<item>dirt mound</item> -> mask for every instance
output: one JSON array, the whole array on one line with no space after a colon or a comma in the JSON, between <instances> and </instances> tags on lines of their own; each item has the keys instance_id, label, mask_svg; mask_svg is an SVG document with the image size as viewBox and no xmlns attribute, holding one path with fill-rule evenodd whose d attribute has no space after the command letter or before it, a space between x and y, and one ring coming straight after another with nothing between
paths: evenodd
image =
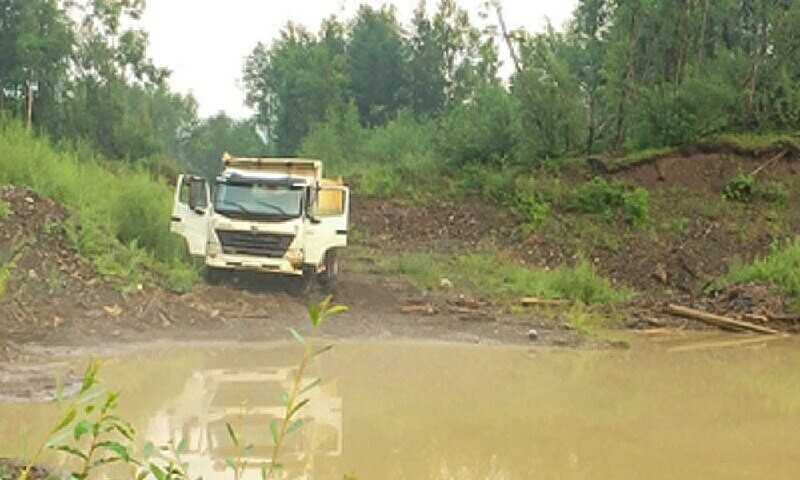
<instances>
[{"instance_id":1,"label":"dirt mound","mask_svg":"<svg viewBox=\"0 0 800 480\"><path fill-rule=\"evenodd\" d=\"M425 205L408 205L376 198L359 197L352 204L352 220L355 227L369 232L372 238L362 239L370 244L381 245L390 245L411 250L430 250L443 251L471 249L492 238L501 238L509 236L515 226L515 220L506 213L478 197L471 196L457 201L438 200Z\"/></svg>"},{"instance_id":2,"label":"dirt mound","mask_svg":"<svg viewBox=\"0 0 800 480\"><path fill-rule=\"evenodd\" d=\"M760 171L758 169L776 157L767 156L748 157L730 153L702 153L686 155L676 154L659 157L626 168L611 175L630 184L643 187L651 190L658 189L679 188L697 192L722 195L726 185L738 175L747 175L759 171L759 181L794 181L800 177L800 156L782 150L784 154Z\"/></svg>"}]
</instances>

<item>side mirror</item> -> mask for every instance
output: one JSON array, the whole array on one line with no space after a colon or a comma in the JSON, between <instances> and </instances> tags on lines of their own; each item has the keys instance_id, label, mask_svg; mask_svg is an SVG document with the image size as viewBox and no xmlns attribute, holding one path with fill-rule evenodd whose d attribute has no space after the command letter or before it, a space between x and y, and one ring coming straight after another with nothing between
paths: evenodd
<instances>
[{"instance_id":1,"label":"side mirror","mask_svg":"<svg viewBox=\"0 0 800 480\"><path fill-rule=\"evenodd\" d=\"M205 215L206 211L204 208L197 206L196 206L192 208L192 210L193 212L199 215Z\"/></svg>"}]
</instances>

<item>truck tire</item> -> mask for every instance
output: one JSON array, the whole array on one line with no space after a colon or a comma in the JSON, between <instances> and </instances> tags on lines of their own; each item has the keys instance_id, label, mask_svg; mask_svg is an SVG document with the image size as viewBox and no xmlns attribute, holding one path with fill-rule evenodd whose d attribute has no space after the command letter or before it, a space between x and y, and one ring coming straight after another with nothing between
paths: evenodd
<instances>
[{"instance_id":1,"label":"truck tire","mask_svg":"<svg viewBox=\"0 0 800 480\"><path fill-rule=\"evenodd\" d=\"M305 293L310 293L314 288L317 284L317 270L316 266L312 265L303 265L302 270L302 291Z\"/></svg>"},{"instance_id":2,"label":"truck tire","mask_svg":"<svg viewBox=\"0 0 800 480\"><path fill-rule=\"evenodd\" d=\"M338 277L339 273L339 262L336 250L329 250L326 254L324 260L324 270L318 277L320 284L329 287L333 285Z\"/></svg>"}]
</instances>

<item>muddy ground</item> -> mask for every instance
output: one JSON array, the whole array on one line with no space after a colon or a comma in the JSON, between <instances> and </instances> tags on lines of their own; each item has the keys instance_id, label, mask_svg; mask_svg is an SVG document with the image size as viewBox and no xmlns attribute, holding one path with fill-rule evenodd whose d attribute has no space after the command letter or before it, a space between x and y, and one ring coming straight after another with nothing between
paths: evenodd
<instances>
[{"instance_id":1,"label":"muddy ground","mask_svg":"<svg viewBox=\"0 0 800 480\"><path fill-rule=\"evenodd\" d=\"M792 313L791 302L769 286L753 284L709 291L710 280L727 272L734 258L747 262L769 253L771 244L800 230L800 209L790 208L799 201L797 155L791 152L759 173L761 181L788 184L788 204L776 222L764 204L722 204L721 191L736 174L752 172L770 158L753 154L688 152L661 157L603 175L650 191L653 228L642 230L576 215L556 206L547 225L532 235L521 235L519 218L477 197L412 204L360 197L353 201L354 243L363 248L347 252L340 282L330 290L302 294L299 281L254 275L232 276L218 286L203 285L186 295L177 295L149 285L124 294L118 286L100 279L94 269L79 257L67 232L68 215L63 207L30 191L7 186L0 189L0 196L10 207L10 215L0 219L0 265L13 265L0 273L4 295L0 295L0 377L5 394L30 395L46 393L54 368L25 374L1 360L10 360L19 365L43 355L43 346L90 350L107 346L182 341L269 341L286 339L288 326L307 332L306 306L330 294L351 310L323 327L321 333L329 338L442 340L472 343L506 343L563 346L585 345L576 333L534 311L510 313L507 307L460 296L457 289L429 292L416 290L404 281L370 266L371 257L362 252L468 252L490 245L529 265L553 267L588 255L602 275L641 293L637 300L621 308L627 325L633 328L708 328L703 325L663 315L663 305L674 302L721 314L773 318L771 325L785 331L797 331L800 320ZM580 168L564 172L566 186L576 186L593 175L590 169ZM663 227L677 221L680 228Z\"/></svg>"}]
</instances>

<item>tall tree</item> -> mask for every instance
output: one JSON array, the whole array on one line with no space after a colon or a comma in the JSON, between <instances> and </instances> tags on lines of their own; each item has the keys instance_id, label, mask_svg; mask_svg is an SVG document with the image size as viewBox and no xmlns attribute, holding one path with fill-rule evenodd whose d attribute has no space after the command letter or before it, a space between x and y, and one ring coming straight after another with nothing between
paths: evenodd
<instances>
[{"instance_id":1,"label":"tall tree","mask_svg":"<svg viewBox=\"0 0 800 480\"><path fill-rule=\"evenodd\" d=\"M393 8L382 7L379 11L365 5L360 8L350 30L347 52L349 86L355 101L363 125L370 126L382 125L394 117L401 105L401 90L403 86L404 65L403 56L404 46L400 28Z\"/></svg>"}]
</instances>

